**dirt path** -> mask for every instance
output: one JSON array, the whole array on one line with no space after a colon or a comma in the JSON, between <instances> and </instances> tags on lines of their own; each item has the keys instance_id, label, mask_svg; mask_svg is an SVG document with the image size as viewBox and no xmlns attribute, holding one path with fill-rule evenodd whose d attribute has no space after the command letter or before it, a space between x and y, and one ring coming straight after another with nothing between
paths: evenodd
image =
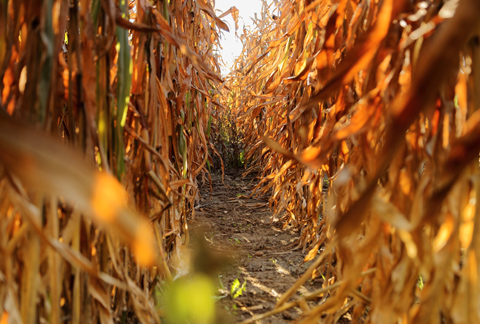
<instances>
[{"instance_id":1,"label":"dirt path","mask_svg":"<svg viewBox=\"0 0 480 324\"><path fill-rule=\"evenodd\" d=\"M256 181L253 177L241 179L241 170L232 170L225 175L225 183L228 187L223 184L220 175L212 175L213 193L208 184L201 187L202 198L196 209L196 219L189 222L192 233L201 233L212 249L232 259L230 265L220 271L217 277L218 285L226 296L218 300L219 309L230 317L230 321L239 322L252 316L273 309L278 299L302 274L309 264L302 264L304 254L300 251L292 251L293 244L298 236L295 232L288 228L282 230L279 224L271 223L272 212L268 209L268 197L246 199ZM255 323L288 323L299 317L299 310L292 309ZM230 290L236 279L241 284L246 283L246 288L239 297L233 298L230 294ZM298 290L303 294L320 287L320 282L313 282Z\"/></svg>"}]
</instances>

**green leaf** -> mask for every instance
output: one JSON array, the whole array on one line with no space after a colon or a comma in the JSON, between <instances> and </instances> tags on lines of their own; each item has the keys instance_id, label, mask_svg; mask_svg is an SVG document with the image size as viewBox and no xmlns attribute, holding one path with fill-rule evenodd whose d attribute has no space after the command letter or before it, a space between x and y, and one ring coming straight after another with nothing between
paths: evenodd
<instances>
[{"instance_id":1,"label":"green leaf","mask_svg":"<svg viewBox=\"0 0 480 324\"><path fill-rule=\"evenodd\" d=\"M117 165L117 176L120 180L125 172L124 157L123 128L125 125L128 105L130 98L131 79L133 67L130 51L130 48L128 34L128 30L118 27L117 26L116 31L117 40L116 49L118 53L118 71L117 78L118 82L117 87L117 99L116 126L117 130L116 135L117 145L116 149ZM122 17L126 18L128 13L128 7L125 2L125 0L120 0L120 6Z\"/></svg>"},{"instance_id":2,"label":"green leaf","mask_svg":"<svg viewBox=\"0 0 480 324\"><path fill-rule=\"evenodd\" d=\"M235 299L236 298L242 295L242 294L246 289L246 279L241 285L239 280L238 278L233 281L231 286L230 293L231 297Z\"/></svg>"}]
</instances>

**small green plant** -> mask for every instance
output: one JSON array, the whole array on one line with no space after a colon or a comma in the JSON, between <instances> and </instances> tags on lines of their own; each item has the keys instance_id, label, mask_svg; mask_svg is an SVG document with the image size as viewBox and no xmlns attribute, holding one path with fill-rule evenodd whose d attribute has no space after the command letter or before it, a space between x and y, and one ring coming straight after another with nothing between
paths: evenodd
<instances>
[{"instance_id":1,"label":"small green plant","mask_svg":"<svg viewBox=\"0 0 480 324\"><path fill-rule=\"evenodd\" d=\"M240 282L238 278L236 278L232 283L230 290L230 293L231 297L235 299L236 298L242 295L243 292L246 291L246 280L244 280L243 284L240 284Z\"/></svg>"},{"instance_id":2,"label":"small green plant","mask_svg":"<svg viewBox=\"0 0 480 324\"><path fill-rule=\"evenodd\" d=\"M244 165L245 163L245 154L243 149L240 153L240 156L239 157L241 165Z\"/></svg>"},{"instance_id":3,"label":"small green plant","mask_svg":"<svg viewBox=\"0 0 480 324\"><path fill-rule=\"evenodd\" d=\"M226 288L223 283L222 280L222 278L223 276L219 274L218 277L219 283L222 290L226 290Z\"/></svg>"},{"instance_id":4,"label":"small green plant","mask_svg":"<svg viewBox=\"0 0 480 324\"><path fill-rule=\"evenodd\" d=\"M421 291L422 289L423 291L424 285L423 277L420 274L419 277L417 284Z\"/></svg>"},{"instance_id":5,"label":"small green plant","mask_svg":"<svg viewBox=\"0 0 480 324\"><path fill-rule=\"evenodd\" d=\"M328 178L324 178L323 181L323 185L324 187L328 187L329 185L329 179Z\"/></svg>"}]
</instances>

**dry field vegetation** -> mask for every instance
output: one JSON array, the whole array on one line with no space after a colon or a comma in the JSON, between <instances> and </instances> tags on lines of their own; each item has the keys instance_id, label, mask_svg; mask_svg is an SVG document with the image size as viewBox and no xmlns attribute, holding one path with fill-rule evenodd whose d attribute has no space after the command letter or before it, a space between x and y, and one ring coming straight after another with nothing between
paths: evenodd
<instances>
[{"instance_id":1,"label":"dry field vegetation","mask_svg":"<svg viewBox=\"0 0 480 324\"><path fill-rule=\"evenodd\" d=\"M262 16L241 36L244 48L231 73L221 78L217 49L220 31L229 29L221 19L228 14L239 19L235 7L223 14L215 12L212 0L2 0L0 10L0 323L213 323L211 303L195 304L195 311L182 309L183 297L211 300L212 283L200 275L174 288L177 276L184 275L190 237L186 218L194 218L199 183L209 183L214 164L223 170L226 155L230 164L242 164L259 179L253 194L265 194L280 223L300 230L295 248L302 249L311 265L288 291L282 292L275 309L250 319L250 323L296 306L303 312L297 323L335 323L347 312L352 323L480 323L480 185L479 168L480 132L480 1L471 0L264 0ZM290 298L310 278L323 278L323 287L294 301Z\"/></svg>"}]
</instances>

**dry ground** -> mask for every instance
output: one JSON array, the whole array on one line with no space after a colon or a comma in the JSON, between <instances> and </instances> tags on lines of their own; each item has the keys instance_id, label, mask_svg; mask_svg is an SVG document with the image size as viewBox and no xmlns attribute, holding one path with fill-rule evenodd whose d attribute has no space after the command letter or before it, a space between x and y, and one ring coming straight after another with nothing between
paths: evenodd
<instances>
[{"instance_id":1,"label":"dry ground","mask_svg":"<svg viewBox=\"0 0 480 324\"><path fill-rule=\"evenodd\" d=\"M259 197L247 198L256 182L254 177L241 178L241 170L228 170L222 183L221 175L212 174L212 193L208 182L201 187L202 198L196 209L195 219L190 220L191 231L201 237L212 250L223 254L223 260L230 259L229 265L216 273L216 280L220 291L219 295L227 295L217 301L219 311L223 314L220 322L240 322L254 315L273 309L278 299L302 274L309 264L301 264L307 251L294 250L295 244L298 234L290 228L281 229L281 225L272 221L272 212L268 208L268 197ZM292 309L257 322L258 323L290 323L300 316L300 309ZM240 283L246 282L246 289L241 296L234 298L228 294L232 284L237 278ZM295 297L321 287L321 279L302 286Z\"/></svg>"}]
</instances>

